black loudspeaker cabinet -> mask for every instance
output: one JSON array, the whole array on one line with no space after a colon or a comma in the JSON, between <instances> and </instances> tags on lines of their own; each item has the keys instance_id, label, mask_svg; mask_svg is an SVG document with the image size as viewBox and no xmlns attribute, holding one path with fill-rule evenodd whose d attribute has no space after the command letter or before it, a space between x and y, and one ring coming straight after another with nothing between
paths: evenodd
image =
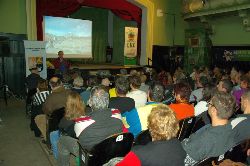
<instances>
[{"instance_id":1,"label":"black loudspeaker cabinet","mask_svg":"<svg viewBox=\"0 0 250 166\"><path fill-rule=\"evenodd\" d=\"M20 34L19 34L0 33L0 86L3 85L7 85L10 90L16 94L24 95L25 91L25 81L26 73L25 75L26 70L25 65L25 56L24 45L23 40L26 40L26 35Z\"/></svg>"}]
</instances>

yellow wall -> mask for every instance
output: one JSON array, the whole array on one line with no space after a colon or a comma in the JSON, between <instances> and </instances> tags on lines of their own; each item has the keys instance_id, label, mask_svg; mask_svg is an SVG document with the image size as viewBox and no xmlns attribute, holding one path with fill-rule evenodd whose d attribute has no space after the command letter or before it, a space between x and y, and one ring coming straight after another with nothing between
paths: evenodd
<instances>
[{"instance_id":1,"label":"yellow wall","mask_svg":"<svg viewBox=\"0 0 250 166\"><path fill-rule=\"evenodd\" d=\"M25 0L0 0L0 20L1 24L0 28L0 32L8 33L21 34L26 34L26 15Z\"/></svg>"}]
</instances>

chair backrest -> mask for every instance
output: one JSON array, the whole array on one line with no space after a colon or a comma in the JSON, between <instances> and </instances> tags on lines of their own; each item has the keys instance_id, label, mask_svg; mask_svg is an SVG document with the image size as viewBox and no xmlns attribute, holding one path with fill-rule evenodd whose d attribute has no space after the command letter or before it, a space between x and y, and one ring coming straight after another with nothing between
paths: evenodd
<instances>
[{"instance_id":1,"label":"chair backrest","mask_svg":"<svg viewBox=\"0 0 250 166\"><path fill-rule=\"evenodd\" d=\"M145 145L153 140L152 139L152 138L150 134L148 129L146 130L141 131L135 139L134 143L134 147L136 145Z\"/></svg>"},{"instance_id":2,"label":"chair backrest","mask_svg":"<svg viewBox=\"0 0 250 166\"><path fill-rule=\"evenodd\" d=\"M236 162L240 162L245 163L247 161L247 157L246 152L249 147L250 140L249 139L241 142L223 154L217 157L215 157L207 158L203 160L198 162L195 166L211 166L213 161L216 166L222 162L226 159L230 159L232 161Z\"/></svg>"},{"instance_id":3,"label":"chair backrest","mask_svg":"<svg viewBox=\"0 0 250 166\"><path fill-rule=\"evenodd\" d=\"M191 134L194 133L204 126L205 126L205 123L202 117L199 117L198 120L196 116L196 120L191 132Z\"/></svg>"},{"instance_id":4,"label":"chair backrest","mask_svg":"<svg viewBox=\"0 0 250 166\"><path fill-rule=\"evenodd\" d=\"M58 127L60 121L63 117L65 112L65 108L64 107L59 109L58 109L54 111L53 112L51 115L47 116L46 125L46 139L47 137L46 142L47 146L50 147L50 132L60 129Z\"/></svg>"},{"instance_id":5,"label":"chair backrest","mask_svg":"<svg viewBox=\"0 0 250 166\"><path fill-rule=\"evenodd\" d=\"M91 151L88 151L83 147L79 144L80 146L79 151L79 155L81 159L80 161L80 165L85 166L97 166L102 165L106 163L111 159L117 157L124 157L131 149L134 139L133 134L129 133L119 133L121 134L116 134L109 137L93 147Z\"/></svg>"},{"instance_id":6,"label":"chair backrest","mask_svg":"<svg viewBox=\"0 0 250 166\"><path fill-rule=\"evenodd\" d=\"M245 140L243 141L242 141L232 148L226 152L224 156L225 156L225 159L229 159L235 162L240 162L245 163L247 159L247 150L249 147L250 140Z\"/></svg>"},{"instance_id":7,"label":"chair backrest","mask_svg":"<svg viewBox=\"0 0 250 166\"><path fill-rule=\"evenodd\" d=\"M191 133L195 123L195 119L197 118L194 117L191 117L184 119L179 122L180 129L177 135L177 137L181 142L184 139L189 137Z\"/></svg>"}]
</instances>

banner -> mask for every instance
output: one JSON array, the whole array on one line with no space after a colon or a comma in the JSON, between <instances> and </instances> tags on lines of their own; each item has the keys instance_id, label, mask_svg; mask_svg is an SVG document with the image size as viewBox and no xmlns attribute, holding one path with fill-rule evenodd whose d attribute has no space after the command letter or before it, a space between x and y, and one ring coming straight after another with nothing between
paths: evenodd
<instances>
[{"instance_id":1,"label":"banner","mask_svg":"<svg viewBox=\"0 0 250 166\"><path fill-rule=\"evenodd\" d=\"M45 79L47 78L47 74L46 57L45 46L46 42L42 41L30 41L24 40L25 53L26 69L26 78L30 73L31 75L30 69L34 68L38 68L39 73L40 71L40 76Z\"/></svg>"},{"instance_id":2,"label":"banner","mask_svg":"<svg viewBox=\"0 0 250 166\"><path fill-rule=\"evenodd\" d=\"M125 41L124 52L124 56L130 58L135 58L137 55L137 44L138 32L138 28L132 27L125 27Z\"/></svg>"}]
</instances>

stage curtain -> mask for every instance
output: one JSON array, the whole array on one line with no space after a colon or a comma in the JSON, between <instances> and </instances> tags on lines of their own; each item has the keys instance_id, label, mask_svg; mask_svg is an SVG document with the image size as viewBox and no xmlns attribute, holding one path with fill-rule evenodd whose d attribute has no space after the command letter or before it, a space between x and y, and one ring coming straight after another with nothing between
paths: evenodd
<instances>
[{"instance_id":1,"label":"stage curtain","mask_svg":"<svg viewBox=\"0 0 250 166\"><path fill-rule=\"evenodd\" d=\"M36 18L36 1L32 0L26 0L26 6L27 22L27 39L30 40L37 40L37 35Z\"/></svg>"},{"instance_id":2,"label":"stage curtain","mask_svg":"<svg viewBox=\"0 0 250 166\"><path fill-rule=\"evenodd\" d=\"M77 1L59 0L37 0L37 6L36 10L37 16L37 39L39 40L43 40L43 30L42 28L43 16L54 16L63 17L71 14L80 8L82 6Z\"/></svg>"},{"instance_id":3,"label":"stage curtain","mask_svg":"<svg viewBox=\"0 0 250 166\"><path fill-rule=\"evenodd\" d=\"M106 60L106 47L108 44L108 10L104 9L96 8L91 8L81 7L77 12L73 13L70 17L80 19L92 20L92 41L93 47L92 45L93 60L88 60L89 63L104 63Z\"/></svg>"}]
</instances>

